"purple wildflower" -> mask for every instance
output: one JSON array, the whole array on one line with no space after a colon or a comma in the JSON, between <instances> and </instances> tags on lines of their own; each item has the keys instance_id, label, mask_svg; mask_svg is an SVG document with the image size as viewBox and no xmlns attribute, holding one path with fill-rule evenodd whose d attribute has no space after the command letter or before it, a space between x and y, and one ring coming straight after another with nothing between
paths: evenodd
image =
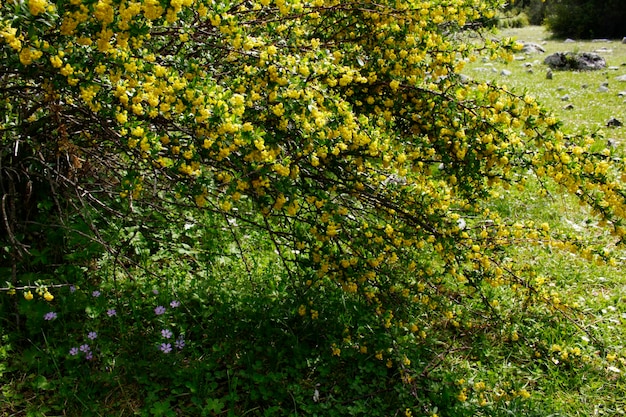
<instances>
[{"instance_id":1,"label":"purple wildflower","mask_svg":"<svg viewBox=\"0 0 626 417\"><path fill-rule=\"evenodd\" d=\"M72 284L69 288L70 292L73 293L76 291L76 287L73 285Z\"/></svg>"},{"instance_id":2,"label":"purple wildflower","mask_svg":"<svg viewBox=\"0 0 626 417\"><path fill-rule=\"evenodd\" d=\"M164 329L161 331L161 335L165 338L168 339L172 337L173 333L168 329Z\"/></svg>"},{"instance_id":3,"label":"purple wildflower","mask_svg":"<svg viewBox=\"0 0 626 417\"><path fill-rule=\"evenodd\" d=\"M90 360L93 359L93 354L90 350L89 352L87 352L85 356L86 360Z\"/></svg>"},{"instance_id":4,"label":"purple wildflower","mask_svg":"<svg viewBox=\"0 0 626 417\"><path fill-rule=\"evenodd\" d=\"M69 352L69 353L71 356L75 356L77 355L79 351L77 347L72 347Z\"/></svg>"},{"instance_id":5,"label":"purple wildflower","mask_svg":"<svg viewBox=\"0 0 626 417\"><path fill-rule=\"evenodd\" d=\"M44 315L44 320L50 321L56 319L57 317L57 313L55 312L49 312Z\"/></svg>"},{"instance_id":6,"label":"purple wildflower","mask_svg":"<svg viewBox=\"0 0 626 417\"><path fill-rule=\"evenodd\" d=\"M91 340L93 340L97 338L97 332L93 331L91 332L89 332L87 337Z\"/></svg>"},{"instance_id":7,"label":"purple wildflower","mask_svg":"<svg viewBox=\"0 0 626 417\"><path fill-rule=\"evenodd\" d=\"M176 308L180 306L180 302L178 300L174 300L170 302L170 306L173 308Z\"/></svg>"},{"instance_id":8,"label":"purple wildflower","mask_svg":"<svg viewBox=\"0 0 626 417\"><path fill-rule=\"evenodd\" d=\"M172 347L170 343L162 343L160 346L160 350L164 353L170 353L172 349Z\"/></svg>"},{"instance_id":9,"label":"purple wildflower","mask_svg":"<svg viewBox=\"0 0 626 417\"><path fill-rule=\"evenodd\" d=\"M92 296L95 298L99 297L101 294L101 292L97 290L95 290L92 292Z\"/></svg>"},{"instance_id":10,"label":"purple wildflower","mask_svg":"<svg viewBox=\"0 0 626 417\"><path fill-rule=\"evenodd\" d=\"M157 306L154 311L156 315L160 315L164 314L166 310L165 307L161 306Z\"/></svg>"},{"instance_id":11,"label":"purple wildflower","mask_svg":"<svg viewBox=\"0 0 626 417\"><path fill-rule=\"evenodd\" d=\"M184 348L185 344L185 342L182 335L175 341L175 347L180 350L181 350Z\"/></svg>"},{"instance_id":12,"label":"purple wildflower","mask_svg":"<svg viewBox=\"0 0 626 417\"><path fill-rule=\"evenodd\" d=\"M79 349L80 351L85 353L90 352L90 346L88 344L84 344L79 347Z\"/></svg>"},{"instance_id":13,"label":"purple wildflower","mask_svg":"<svg viewBox=\"0 0 626 417\"><path fill-rule=\"evenodd\" d=\"M160 292L156 289L153 289L152 291L154 295L158 295L159 293Z\"/></svg>"},{"instance_id":14,"label":"purple wildflower","mask_svg":"<svg viewBox=\"0 0 626 417\"><path fill-rule=\"evenodd\" d=\"M115 309L108 309L106 313L109 317L115 316L117 314Z\"/></svg>"}]
</instances>

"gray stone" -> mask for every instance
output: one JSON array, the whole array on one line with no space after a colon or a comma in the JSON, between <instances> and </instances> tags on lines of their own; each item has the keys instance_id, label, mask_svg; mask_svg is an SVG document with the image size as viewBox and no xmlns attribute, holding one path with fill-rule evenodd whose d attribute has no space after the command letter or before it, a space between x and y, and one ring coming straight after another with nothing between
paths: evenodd
<instances>
[{"instance_id":1,"label":"gray stone","mask_svg":"<svg viewBox=\"0 0 626 417\"><path fill-rule=\"evenodd\" d=\"M575 43L576 41L570 38L568 38L564 40L564 43Z\"/></svg>"},{"instance_id":2,"label":"gray stone","mask_svg":"<svg viewBox=\"0 0 626 417\"><path fill-rule=\"evenodd\" d=\"M503 69L502 71L501 69L500 75L504 76L508 76L512 75L512 72L509 70Z\"/></svg>"},{"instance_id":3,"label":"gray stone","mask_svg":"<svg viewBox=\"0 0 626 417\"><path fill-rule=\"evenodd\" d=\"M550 79L549 80L553 79L553 73L551 69L548 69L546 73L546 79Z\"/></svg>"},{"instance_id":4,"label":"gray stone","mask_svg":"<svg viewBox=\"0 0 626 417\"><path fill-rule=\"evenodd\" d=\"M622 43L625 44L626 44L626 38L625 36L622 40Z\"/></svg>"},{"instance_id":5,"label":"gray stone","mask_svg":"<svg viewBox=\"0 0 626 417\"><path fill-rule=\"evenodd\" d=\"M611 71L615 71L619 70L620 67L616 66L609 66L607 69Z\"/></svg>"},{"instance_id":6,"label":"gray stone","mask_svg":"<svg viewBox=\"0 0 626 417\"><path fill-rule=\"evenodd\" d=\"M572 110L574 109L574 105L570 103L563 107L564 110Z\"/></svg>"},{"instance_id":7,"label":"gray stone","mask_svg":"<svg viewBox=\"0 0 626 417\"><path fill-rule=\"evenodd\" d=\"M522 42L524 46L521 48L520 52L527 54L541 53L545 53L545 49L540 45L535 43L526 42Z\"/></svg>"},{"instance_id":8,"label":"gray stone","mask_svg":"<svg viewBox=\"0 0 626 417\"><path fill-rule=\"evenodd\" d=\"M618 93L618 97L626 97L626 91L622 91Z\"/></svg>"},{"instance_id":9,"label":"gray stone","mask_svg":"<svg viewBox=\"0 0 626 417\"><path fill-rule=\"evenodd\" d=\"M562 101L570 101L570 96L567 94L566 94L560 97L561 102Z\"/></svg>"},{"instance_id":10,"label":"gray stone","mask_svg":"<svg viewBox=\"0 0 626 417\"><path fill-rule=\"evenodd\" d=\"M623 123L619 120L614 117L612 117L607 121L606 126L609 127L619 127L623 125Z\"/></svg>"},{"instance_id":11,"label":"gray stone","mask_svg":"<svg viewBox=\"0 0 626 417\"><path fill-rule=\"evenodd\" d=\"M604 85L601 85L601 86L597 88L599 89L596 91L603 93L608 92L609 90L608 86Z\"/></svg>"},{"instance_id":12,"label":"gray stone","mask_svg":"<svg viewBox=\"0 0 626 417\"><path fill-rule=\"evenodd\" d=\"M606 67L606 60L598 54L586 52L579 53L567 52L568 53L561 52L557 52L545 58L544 63L554 70L579 70L583 71L592 70L598 70Z\"/></svg>"},{"instance_id":13,"label":"gray stone","mask_svg":"<svg viewBox=\"0 0 626 417\"><path fill-rule=\"evenodd\" d=\"M622 82L626 82L626 75L623 75L616 77L616 80Z\"/></svg>"}]
</instances>

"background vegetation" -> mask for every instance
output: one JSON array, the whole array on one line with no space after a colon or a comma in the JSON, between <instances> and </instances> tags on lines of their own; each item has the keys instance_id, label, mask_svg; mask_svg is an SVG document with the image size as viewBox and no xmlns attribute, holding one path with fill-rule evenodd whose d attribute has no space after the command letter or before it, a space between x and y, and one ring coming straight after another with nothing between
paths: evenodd
<instances>
[{"instance_id":1,"label":"background vegetation","mask_svg":"<svg viewBox=\"0 0 626 417\"><path fill-rule=\"evenodd\" d=\"M546 91L523 90L538 83L514 57L519 47L505 36L472 31L492 18L498 2L430 2L370 4L275 2L228 3L31 2L2 4L2 196L2 271L0 364L2 412L11 415L365 415L615 415L623 411L625 355L621 328L624 285L619 273L624 201L621 147L608 146L598 124L563 125L532 96L554 107ZM513 92L495 74L508 67L519 83ZM600 102L575 102L597 109ZM488 63L496 72L480 71Z\"/></svg>"},{"instance_id":2,"label":"background vegetation","mask_svg":"<svg viewBox=\"0 0 626 417\"><path fill-rule=\"evenodd\" d=\"M615 0L604 1L596 0L517 0L509 3L505 9L504 18L501 22L506 26L511 26L511 22L516 22L515 26L519 27L525 22L535 25L546 24L554 36L558 38L591 39L599 39L604 38L621 39L625 36L624 21L626 17L626 6L623 1Z\"/></svg>"}]
</instances>

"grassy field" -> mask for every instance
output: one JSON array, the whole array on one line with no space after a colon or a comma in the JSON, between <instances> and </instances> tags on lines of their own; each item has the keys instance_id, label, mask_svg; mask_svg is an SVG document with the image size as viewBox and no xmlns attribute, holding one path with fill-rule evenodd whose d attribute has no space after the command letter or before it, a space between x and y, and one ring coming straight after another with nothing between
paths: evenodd
<instances>
[{"instance_id":1,"label":"grassy field","mask_svg":"<svg viewBox=\"0 0 626 417\"><path fill-rule=\"evenodd\" d=\"M519 41L539 44L545 49L545 53L517 54L515 60L509 63L485 61L473 63L465 71L472 79L497 82L519 92L528 92L564 122L564 131L570 133L600 133L605 146L617 146L623 150L626 143L626 127L607 127L607 120L615 118L626 124L626 83L615 79L626 74L626 45L617 40L609 41L582 41L568 42L552 39L544 28L535 26L516 29L507 29L498 33L496 37L513 37ZM561 416L605 416L625 415L626 401L623 396L625 385L623 370L626 336L624 325L626 317L626 281L623 272L625 258L622 249L617 250L619 260L617 268L591 264L573 255L541 250L530 247L519 247L517 255L522 259L533 259L554 288L577 309L579 316L585 323L577 337L570 339L571 346L585 346L593 334L603 340L604 349L598 350L595 372L591 370L576 374L563 371L557 355L564 348L557 343L552 349L557 354L553 356L554 369L539 371L536 377L543 380L544 400ZM513 190L503 191L501 211L512 218L522 220L546 221L565 232L604 242L607 248L612 248L612 239L599 232L596 219L580 208L574 199L554 190L548 199L538 199L532 187L521 192ZM596 52L604 57L607 63L607 69L590 72L554 71L552 79L546 78L548 67L542 63L545 57L554 52ZM548 340L552 336L558 339L558 326L553 329L544 327L542 336ZM608 87L608 91L600 91L603 85Z\"/></svg>"},{"instance_id":2,"label":"grassy field","mask_svg":"<svg viewBox=\"0 0 626 417\"><path fill-rule=\"evenodd\" d=\"M607 138L612 138L622 142L626 139L626 127L607 128L606 123L612 117L616 118L626 125L626 82L617 81L616 78L626 74L626 45L619 40L580 41L568 42L550 38L550 33L540 26L531 26L523 28L502 30L496 37L512 37L521 42L539 44L546 53L517 54L515 60L510 63L486 62L477 62L467 69L466 73L474 79L496 81L519 91L527 91L534 96L545 106L553 110L555 114L566 123L566 130L574 131L585 130L591 132L602 130ZM546 56L556 52L595 52L605 58L607 66L604 70L586 72L564 71L553 71L553 79L547 79L546 75L548 67L542 63ZM598 91L603 84L609 88L607 92ZM502 75L504 71L510 71L511 75Z\"/></svg>"}]
</instances>

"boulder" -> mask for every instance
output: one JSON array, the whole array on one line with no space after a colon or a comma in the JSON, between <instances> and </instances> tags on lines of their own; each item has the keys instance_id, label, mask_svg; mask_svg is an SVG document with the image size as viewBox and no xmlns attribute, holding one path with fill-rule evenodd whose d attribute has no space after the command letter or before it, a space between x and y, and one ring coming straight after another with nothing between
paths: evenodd
<instances>
[{"instance_id":1,"label":"boulder","mask_svg":"<svg viewBox=\"0 0 626 417\"><path fill-rule=\"evenodd\" d=\"M523 46L520 52L527 54L541 53L545 53L545 49L540 45L535 43L532 43L522 42Z\"/></svg>"},{"instance_id":2,"label":"boulder","mask_svg":"<svg viewBox=\"0 0 626 417\"><path fill-rule=\"evenodd\" d=\"M577 53L571 52L563 53L565 52L557 52L545 58L544 63L552 69L559 70L574 70L585 71L602 69L606 67L606 62L604 58L597 54L588 52Z\"/></svg>"}]
</instances>

